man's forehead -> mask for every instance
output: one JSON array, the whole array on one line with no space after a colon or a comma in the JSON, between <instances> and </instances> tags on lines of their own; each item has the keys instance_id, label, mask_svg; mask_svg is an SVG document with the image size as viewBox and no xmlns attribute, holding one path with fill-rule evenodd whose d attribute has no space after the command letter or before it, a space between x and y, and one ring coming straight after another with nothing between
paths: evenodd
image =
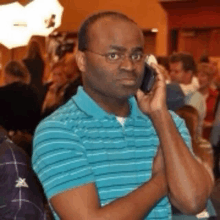
<instances>
[{"instance_id":1,"label":"man's forehead","mask_svg":"<svg viewBox=\"0 0 220 220\"><path fill-rule=\"evenodd\" d=\"M134 23L132 21L128 21L120 18L105 17L100 19L90 26L90 27L88 31L88 35L91 42L93 39L97 39L101 40L104 38L113 40L115 37L115 41L120 39L120 37L124 39L126 38L128 39L134 35L137 35L137 39L138 37L141 45L144 43L144 39L143 34L139 27Z\"/></svg>"},{"instance_id":2,"label":"man's forehead","mask_svg":"<svg viewBox=\"0 0 220 220\"><path fill-rule=\"evenodd\" d=\"M172 67L176 69L181 70L183 69L183 62L181 61L178 61L174 62L170 62L170 66L172 69Z\"/></svg>"}]
</instances>

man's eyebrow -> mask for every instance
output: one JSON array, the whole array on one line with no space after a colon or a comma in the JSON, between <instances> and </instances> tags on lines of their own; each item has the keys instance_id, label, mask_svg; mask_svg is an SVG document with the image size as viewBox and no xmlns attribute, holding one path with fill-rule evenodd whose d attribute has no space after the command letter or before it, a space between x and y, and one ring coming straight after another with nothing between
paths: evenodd
<instances>
[{"instance_id":1,"label":"man's eyebrow","mask_svg":"<svg viewBox=\"0 0 220 220\"><path fill-rule=\"evenodd\" d=\"M110 45L110 49L113 49L123 52L127 51L125 50L127 49L122 46L114 45Z\"/></svg>"},{"instance_id":2,"label":"man's eyebrow","mask_svg":"<svg viewBox=\"0 0 220 220\"><path fill-rule=\"evenodd\" d=\"M132 48L132 52L139 52L137 51L143 52L144 50L144 48L142 47L137 47L133 49Z\"/></svg>"},{"instance_id":3,"label":"man's eyebrow","mask_svg":"<svg viewBox=\"0 0 220 220\"><path fill-rule=\"evenodd\" d=\"M116 45L110 45L110 49L114 49L122 52L126 52L127 49L125 47ZM139 51L143 52L144 50L144 48L140 46L141 47L137 47L133 49L132 48L132 52L136 52Z\"/></svg>"}]
</instances>

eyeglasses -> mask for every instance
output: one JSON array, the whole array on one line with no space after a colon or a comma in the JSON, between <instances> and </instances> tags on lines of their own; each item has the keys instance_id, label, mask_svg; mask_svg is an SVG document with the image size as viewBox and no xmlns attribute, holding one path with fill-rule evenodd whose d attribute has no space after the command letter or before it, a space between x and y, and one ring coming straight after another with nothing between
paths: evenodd
<instances>
[{"instance_id":1,"label":"eyeglasses","mask_svg":"<svg viewBox=\"0 0 220 220\"><path fill-rule=\"evenodd\" d=\"M110 63L114 63L116 64L120 63L127 57L129 58L131 62L135 64L141 62L145 59L147 55L140 51L138 51L128 55L124 53L120 52L111 52L103 54L98 53L88 49L85 51L99 55L105 57L106 61L106 62Z\"/></svg>"}]
</instances>

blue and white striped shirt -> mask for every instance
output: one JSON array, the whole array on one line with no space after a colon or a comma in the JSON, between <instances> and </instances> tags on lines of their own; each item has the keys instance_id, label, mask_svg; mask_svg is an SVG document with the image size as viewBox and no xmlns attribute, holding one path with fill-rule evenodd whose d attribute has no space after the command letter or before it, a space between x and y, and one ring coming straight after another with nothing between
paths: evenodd
<instances>
[{"instance_id":1,"label":"blue and white striped shirt","mask_svg":"<svg viewBox=\"0 0 220 220\"><path fill-rule=\"evenodd\" d=\"M68 102L39 124L35 132L33 154L32 159L33 167L39 178L42 184L48 199L60 193L72 188L94 182L96 185L101 204L103 206L118 198L123 197L137 188L151 178L153 159L156 154L159 143L159 139L150 119L140 111L134 97L129 98L130 106L130 115L127 117L123 126L119 122L114 115L106 112L101 108L86 94L82 87L79 87L77 94L71 98ZM145 219L171 219L171 211L170 204L167 197L163 197L147 215ZM183 120L173 113L171 113L179 131L188 146L191 146L191 140ZM55 212L55 219L59 219Z\"/></svg>"}]
</instances>

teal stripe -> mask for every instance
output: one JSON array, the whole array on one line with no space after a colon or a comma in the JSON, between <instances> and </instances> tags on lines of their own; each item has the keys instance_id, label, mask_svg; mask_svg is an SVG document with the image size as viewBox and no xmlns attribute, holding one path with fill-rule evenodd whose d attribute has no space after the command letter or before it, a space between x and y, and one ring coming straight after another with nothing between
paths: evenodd
<instances>
[{"instance_id":1,"label":"teal stripe","mask_svg":"<svg viewBox=\"0 0 220 220\"><path fill-rule=\"evenodd\" d=\"M80 104L77 95L75 100L72 99L50 116L41 122L35 133L32 159L33 167L43 185L47 198L49 199L57 194L88 183L95 182L98 192L101 205L105 204L126 195L150 179L151 175L153 159L157 151L159 140L149 118L139 113L133 109L131 116L127 118L123 128L113 115L108 115L100 109L100 116L98 119L95 112L91 114ZM171 218L171 211L168 199L165 197L158 202L157 206L153 208L147 217L149 220L158 219L164 220ZM190 146L190 137L183 121L173 113L171 112L177 126L186 143ZM93 100L81 99L89 105L91 110L93 104ZM132 108L138 108L133 99L132 104ZM84 93L82 97L88 97ZM56 220L58 218L54 213Z\"/></svg>"}]
</instances>

